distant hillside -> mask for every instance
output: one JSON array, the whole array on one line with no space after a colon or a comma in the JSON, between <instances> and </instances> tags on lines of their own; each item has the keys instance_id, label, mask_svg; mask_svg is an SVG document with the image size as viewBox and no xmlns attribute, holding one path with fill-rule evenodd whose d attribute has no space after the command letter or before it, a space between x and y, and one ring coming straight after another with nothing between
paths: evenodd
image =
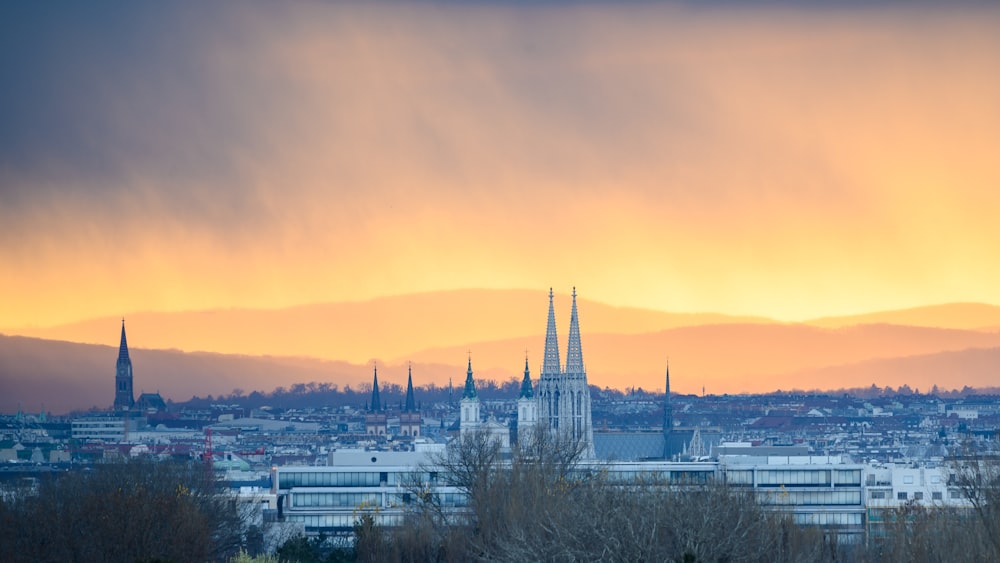
<instances>
[{"instance_id":1,"label":"distant hillside","mask_svg":"<svg viewBox=\"0 0 1000 563\"><path fill-rule=\"evenodd\" d=\"M832 389L906 384L923 388L936 384L944 388L995 386L1000 368L1000 333L891 325L867 325L835 329L803 325L761 324L726 324L683 327L640 334L593 333L581 311L583 354L590 382L601 387L663 389L664 370L669 358L672 390L682 393L714 393L767 392L779 389ZM277 387L310 382L357 386L370 383L371 362L351 362L271 355L231 355L139 348L136 336L130 331L136 390L159 391L166 398L181 401L197 396L228 394L235 389L270 391ZM11 412L19 405L35 411L43 404L54 412L105 406L112 401L116 347L0 335L0 411ZM453 346L435 347L378 360L380 383L405 384L407 362L412 360L415 383L462 386L469 352L477 379L503 381L522 376L526 349L533 380L538 378L545 335L538 329L532 335L492 340L467 340ZM911 357L933 360L933 370ZM562 329L561 352L566 350L566 329Z\"/></svg>"},{"instance_id":2,"label":"distant hillside","mask_svg":"<svg viewBox=\"0 0 1000 563\"><path fill-rule=\"evenodd\" d=\"M805 323L815 326L834 328L864 324L889 324L973 330L981 330L995 332L1000 325L1000 307L981 303L952 303L850 316L828 317L811 320Z\"/></svg>"},{"instance_id":3,"label":"distant hillside","mask_svg":"<svg viewBox=\"0 0 1000 563\"><path fill-rule=\"evenodd\" d=\"M126 320L130 343L146 348L206 351L230 354L302 356L345 361L361 364L378 357L398 357L431 347L460 346L468 343L544 334L548 307L548 291L468 289L386 297L363 302L316 304L277 310L236 309L169 313L130 313ZM580 298L581 323L587 332L635 334L682 326L731 322L771 322L766 319L709 314L680 314L633 308L619 308ZM49 328L17 328L1 330L8 334L84 343L117 345L121 316L112 316ZM563 332L568 328L571 298L565 294L556 294L557 321Z\"/></svg>"},{"instance_id":4,"label":"distant hillside","mask_svg":"<svg viewBox=\"0 0 1000 563\"><path fill-rule=\"evenodd\" d=\"M880 387L907 385L926 394L936 385L943 390L960 389L965 386L981 389L995 387L1000 383L1000 348L952 351L895 358L878 359L869 361L808 370L776 377L775 381L787 381L783 389L794 389L809 390L814 388L827 389L833 388L830 383L843 383L842 388L870 386L874 384ZM802 384L806 382L818 382L827 384L811 387Z\"/></svg>"},{"instance_id":5,"label":"distant hillside","mask_svg":"<svg viewBox=\"0 0 1000 563\"><path fill-rule=\"evenodd\" d=\"M583 333L583 354L591 384L617 388L640 386L646 389L663 389L665 366L670 359L672 389L685 393L700 393L703 385L709 393L766 392L782 387L836 388L845 386L841 381L805 381L780 379L785 374L877 359L1000 346L1000 334L919 327L876 325L831 329L801 325L734 324L687 327L637 335ZM523 372L524 349L530 350L529 364L533 377L538 377L544 336L534 336L425 350L408 356L415 361L425 363L456 363L455 358L464 359L466 350L472 350L473 366L491 366L508 370L512 377ZM959 372L942 376L939 384L951 387L964 378ZM905 374L888 374L894 381L905 382ZM565 352L565 338L560 347Z\"/></svg>"},{"instance_id":6,"label":"distant hillside","mask_svg":"<svg viewBox=\"0 0 1000 563\"><path fill-rule=\"evenodd\" d=\"M0 412L14 412L20 405L24 410L37 411L43 406L50 412L61 413L76 409L107 408L113 400L115 366L117 347L92 345L0 335ZM134 348L129 350L133 363L136 395L143 391L161 393L165 399L182 401L198 396L227 394L238 388L246 390L269 390L298 382L323 381L355 385L370 378L369 368L344 363L296 358L249 357Z\"/></svg>"}]
</instances>

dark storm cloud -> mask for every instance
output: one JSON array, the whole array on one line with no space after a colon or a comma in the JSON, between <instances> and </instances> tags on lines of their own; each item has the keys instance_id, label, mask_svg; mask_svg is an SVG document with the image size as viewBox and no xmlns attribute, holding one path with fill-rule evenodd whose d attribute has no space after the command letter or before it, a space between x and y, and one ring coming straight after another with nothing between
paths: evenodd
<instances>
[{"instance_id":1,"label":"dark storm cloud","mask_svg":"<svg viewBox=\"0 0 1000 563\"><path fill-rule=\"evenodd\" d=\"M32 2L0 7L0 74L4 75L0 98L0 179L4 184L4 197L25 196L18 191L86 189L95 196L121 189L132 168L184 180L210 174L227 155L221 149L246 136L240 134L241 121L216 94L203 59L213 43L234 33L217 4Z\"/></svg>"}]
</instances>

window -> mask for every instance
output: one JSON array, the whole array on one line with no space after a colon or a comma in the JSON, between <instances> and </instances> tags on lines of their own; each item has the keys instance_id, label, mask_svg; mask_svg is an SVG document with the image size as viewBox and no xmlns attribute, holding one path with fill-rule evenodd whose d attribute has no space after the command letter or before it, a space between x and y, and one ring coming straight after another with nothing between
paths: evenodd
<instances>
[{"instance_id":1,"label":"window","mask_svg":"<svg viewBox=\"0 0 1000 563\"><path fill-rule=\"evenodd\" d=\"M932 492L932 500L942 500L943 494L939 491L935 491L937 492Z\"/></svg>"},{"instance_id":2,"label":"window","mask_svg":"<svg viewBox=\"0 0 1000 563\"><path fill-rule=\"evenodd\" d=\"M914 483L914 479L913 475L905 475L903 478L903 483L906 484L912 484Z\"/></svg>"},{"instance_id":3,"label":"window","mask_svg":"<svg viewBox=\"0 0 1000 563\"><path fill-rule=\"evenodd\" d=\"M885 492L883 491L870 491L870 495L869 495L871 499L884 499L885 497Z\"/></svg>"},{"instance_id":4,"label":"window","mask_svg":"<svg viewBox=\"0 0 1000 563\"><path fill-rule=\"evenodd\" d=\"M923 500L923 492L919 491L915 492L914 493L914 497L913 495L914 500Z\"/></svg>"},{"instance_id":5,"label":"window","mask_svg":"<svg viewBox=\"0 0 1000 563\"><path fill-rule=\"evenodd\" d=\"M907 500L908 497L906 492L898 492L897 495L897 500Z\"/></svg>"}]
</instances>

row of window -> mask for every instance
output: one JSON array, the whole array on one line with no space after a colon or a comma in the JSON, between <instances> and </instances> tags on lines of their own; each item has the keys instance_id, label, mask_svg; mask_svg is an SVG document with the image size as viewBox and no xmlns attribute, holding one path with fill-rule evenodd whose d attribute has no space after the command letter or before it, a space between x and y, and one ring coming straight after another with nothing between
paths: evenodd
<instances>
[{"instance_id":1,"label":"row of window","mask_svg":"<svg viewBox=\"0 0 1000 563\"><path fill-rule=\"evenodd\" d=\"M668 481L672 483L706 483L714 474L712 470L704 471L620 471L610 470L606 472L608 480L616 482L653 482Z\"/></svg>"},{"instance_id":2,"label":"row of window","mask_svg":"<svg viewBox=\"0 0 1000 563\"><path fill-rule=\"evenodd\" d=\"M383 498L382 492L295 492L290 495L289 508L345 508L368 507L401 506L410 504L415 500L414 493L387 493L387 499ZM435 493L436 500L441 506L454 507L466 506L468 502L467 494L456 492L448 492L446 493Z\"/></svg>"},{"instance_id":3,"label":"row of window","mask_svg":"<svg viewBox=\"0 0 1000 563\"><path fill-rule=\"evenodd\" d=\"M287 521L303 523L306 529L350 529L358 522L358 516L353 514L329 514L315 515L287 514ZM385 526L394 526L399 525L402 521L402 516L398 514L372 513L372 515L375 519L377 524Z\"/></svg>"},{"instance_id":4,"label":"row of window","mask_svg":"<svg viewBox=\"0 0 1000 563\"><path fill-rule=\"evenodd\" d=\"M812 505L861 505L861 491L848 491L829 489L831 490L802 491L758 490L758 498L762 504L775 505L795 505L799 506Z\"/></svg>"},{"instance_id":5,"label":"row of window","mask_svg":"<svg viewBox=\"0 0 1000 563\"><path fill-rule=\"evenodd\" d=\"M924 491L914 491L912 495L905 491L898 491L896 494L896 500L924 500L925 496ZM875 500L891 498L891 492L882 490L871 490L868 497ZM944 499L942 491L931 491L931 500L939 501ZM951 490L948 498L955 499L962 498L960 490Z\"/></svg>"},{"instance_id":6,"label":"row of window","mask_svg":"<svg viewBox=\"0 0 1000 563\"><path fill-rule=\"evenodd\" d=\"M352 486L380 486L381 476L385 473L375 472L296 472L291 471L279 473L279 489L289 489L295 487ZM386 474L386 483L388 480L388 474Z\"/></svg>"},{"instance_id":7,"label":"row of window","mask_svg":"<svg viewBox=\"0 0 1000 563\"><path fill-rule=\"evenodd\" d=\"M796 524L805 525L829 525L852 526L862 526L862 513L832 513L822 512L820 513L793 513L793 520Z\"/></svg>"},{"instance_id":8,"label":"row of window","mask_svg":"<svg viewBox=\"0 0 1000 563\"><path fill-rule=\"evenodd\" d=\"M757 471L757 485L762 486L795 485L822 485L847 486L861 486L861 469L808 470L787 470L763 469ZM745 472L734 477L745 483L747 478ZM728 477L730 472L726 472Z\"/></svg>"},{"instance_id":9,"label":"row of window","mask_svg":"<svg viewBox=\"0 0 1000 563\"><path fill-rule=\"evenodd\" d=\"M290 495L291 499L290 507L357 507L362 505L373 506L383 506L382 493L299 493L297 492Z\"/></svg>"}]
</instances>

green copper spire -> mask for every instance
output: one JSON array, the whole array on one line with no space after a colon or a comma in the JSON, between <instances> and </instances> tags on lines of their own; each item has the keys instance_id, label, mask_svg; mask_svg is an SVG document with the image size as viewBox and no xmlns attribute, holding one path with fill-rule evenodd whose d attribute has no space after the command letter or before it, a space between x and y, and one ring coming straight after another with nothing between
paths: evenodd
<instances>
[{"instance_id":1,"label":"green copper spire","mask_svg":"<svg viewBox=\"0 0 1000 563\"><path fill-rule=\"evenodd\" d=\"M534 395L532 383L530 378L530 374L527 355L526 356L524 374L520 391L520 398L533 398Z\"/></svg>"},{"instance_id":2,"label":"green copper spire","mask_svg":"<svg viewBox=\"0 0 1000 563\"><path fill-rule=\"evenodd\" d=\"M470 354L468 362L467 376L463 393L463 399L473 399L477 398L477 393L473 376L473 371L471 365L471 356Z\"/></svg>"}]
</instances>

